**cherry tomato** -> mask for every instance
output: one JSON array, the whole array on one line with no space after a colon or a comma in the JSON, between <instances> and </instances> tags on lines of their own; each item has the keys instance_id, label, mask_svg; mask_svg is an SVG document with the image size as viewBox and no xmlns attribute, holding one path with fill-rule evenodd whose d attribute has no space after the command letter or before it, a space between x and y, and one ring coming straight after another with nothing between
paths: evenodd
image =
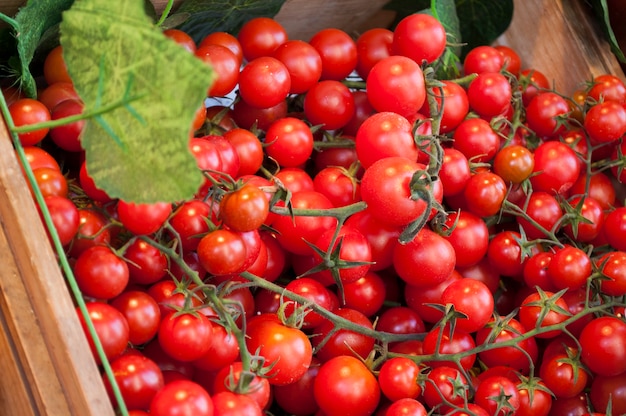
<instances>
[{"instance_id":1,"label":"cherry tomato","mask_svg":"<svg viewBox=\"0 0 626 416\"><path fill-rule=\"evenodd\" d=\"M8 108L12 121L16 127L28 126L33 124L46 122L51 120L50 110L42 103L36 99L26 98L21 98L12 103ZM50 129L47 127L32 131L18 134L19 141L24 146L36 145L41 142L48 133Z\"/></svg>"},{"instance_id":2,"label":"cherry tomato","mask_svg":"<svg viewBox=\"0 0 626 416\"><path fill-rule=\"evenodd\" d=\"M415 13L407 16L400 20L394 29L392 48L393 54L402 55L410 58L421 65L423 61L431 63L439 58L445 50L446 44L446 31L441 22L431 15L423 13Z\"/></svg>"},{"instance_id":3,"label":"cherry tomato","mask_svg":"<svg viewBox=\"0 0 626 416\"><path fill-rule=\"evenodd\" d=\"M286 66L279 60L270 56L262 56L252 60L246 64L239 74L239 92L242 99L251 106L263 109L267 109L276 106L286 99L291 87L291 82L289 72Z\"/></svg>"},{"instance_id":4,"label":"cherry tomato","mask_svg":"<svg viewBox=\"0 0 626 416\"><path fill-rule=\"evenodd\" d=\"M162 318L158 332L158 341L165 353L180 361L193 361L201 357L208 352L212 340L213 326L207 317L204 314L178 313L174 311L169 313Z\"/></svg>"},{"instance_id":5,"label":"cherry tomato","mask_svg":"<svg viewBox=\"0 0 626 416\"><path fill-rule=\"evenodd\" d=\"M318 82L322 74L322 60L317 50L310 44L301 40L289 40L276 48L272 54L272 56L280 61L285 65L289 72L291 81L290 94L296 94L305 93Z\"/></svg>"},{"instance_id":6,"label":"cherry tomato","mask_svg":"<svg viewBox=\"0 0 626 416\"><path fill-rule=\"evenodd\" d=\"M314 382L314 395L320 409L328 415L334 415L351 414L357 416L364 416L372 414L378 405L380 398L380 390L377 380L367 367L358 358L342 355L331 359L322 365Z\"/></svg>"},{"instance_id":7,"label":"cherry tomato","mask_svg":"<svg viewBox=\"0 0 626 416\"><path fill-rule=\"evenodd\" d=\"M249 350L265 358L266 366L272 366L267 374L270 385L285 385L293 383L305 374L312 360L312 346L306 334L297 328L289 327L272 320L251 321L247 328L246 344Z\"/></svg>"},{"instance_id":8,"label":"cherry tomato","mask_svg":"<svg viewBox=\"0 0 626 416\"><path fill-rule=\"evenodd\" d=\"M90 319L95 330L95 333L101 344L105 357L110 361L121 355L128 346L129 338L129 326L123 314L111 305L101 302L95 301L84 303L89 318L84 318L81 311L77 306L76 311L78 315L81 326L87 338L91 352L94 356L96 363L100 364L102 361L96 349L95 344L87 326L86 319Z\"/></svg>"},{"instance_id":9,"label":"cherry tomato","mask_svg":"<svg viewBox=\"0 0 626 416\"><path fill-rule=\"evenodd\" d=\"M244 58L249 62L259 57L270 56L274 50L287 41L288 36L283 26L276 20L266 17L256 17L246 21L242 26L237 35L237 39L240 44Z\"/></svg>"},{"instance_id":10,"label":"cherry tomato","mask_svg":"<svg viewBox=\"0 0 626 416\"><path fill-rule=\"evenodd\" d=\"M393 55L379 61L371 68L366 81L366 91L370 103L378 112L394 112L404 117L409 117L418 112L424 103L426 96L424 76L420 66L413 60L404 56Z\"/></svg>"},{"instance_id":11,"label":"cherry tomato","mask_svg":"<svg viewBox=\"0 0 626 416\"><path fill-rule=\"evenodd\" d=\"M350 121L354 114L354 98L348 87L338 81L332 80L323 80L311 86L305 96L304 101L304 113L309 122L314 125L318 125L327 130L334 130L342 128Z\"/></svg>"},{"instance_id":12,"label":"cherry tomato","mask_svg":"<svg viewBox=\"0 0 626 416\"><path fill-rule=\"evenodd\" d=\"M357 63L357 52L356 43L349 34L340 29L334 28L325 28L314 34L309 40L309 44L317 50L322 60L322 72L320 80L333 80L340 81L347 77L355 68Z\"/></svg>"},{"instance_id":13,"label":"cherry tomato","mask_svg":"<svg viewBox=\"0 0 626 416\"><path fill-rule=\"evenodd\" d=\"M213 402L208 392L201 385L189 380L176 380L167 384L155 395L150 404L149 415L162 416L172 416L184 414L192 414L196 416L212 416L214 412Z\"/></svg>"},{"instance_id":14,"label":"cherry tomato","mask_svg":"<svg viewBox=\"0 0 626 416\"><path fill-rule=\"evenodd\" d=\"M127 410L149 410L151 401L154 397L164 386L164 380L162 371L155 362L139 353L127 353L111 361L110 365L113 375L125 404ZM103 376L103 382L110 399L114 402L115 398L111 384L107 376Z\"/></svg>"}]
</instances>

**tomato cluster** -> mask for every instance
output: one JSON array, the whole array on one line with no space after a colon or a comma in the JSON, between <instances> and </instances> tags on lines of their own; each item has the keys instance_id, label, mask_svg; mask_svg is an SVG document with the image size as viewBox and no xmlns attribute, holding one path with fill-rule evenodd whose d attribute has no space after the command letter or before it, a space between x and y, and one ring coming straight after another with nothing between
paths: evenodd
<instances>
[{"instance_id":1,"label":"tomato cluster","mask_svg":"<svg viewBox=\"0 0 626 416\"><path fill-rule=\"evenodd\" d=\"M307 41L289 40L283 27L271 18L252 18L237 34L211 33L197 46L185 33L172 29L163 33L212 66L218 75L191 129L189 147L206 179L193 199L176 203L142 204L112 199L89 178L80 149L81 122L20 134L19 138L65 252L129 414L138 415L296 415L581 415L626 413L626 210L624 206L626 109L626 85L614 75L600 75L570 96L553 90L546 76L535 68L524 69L516 52L504 46L480 46L469 52L459 67L461 77L439 80L435 75L447 42L445 28L432 16L414 13L393 29L370 29L355 39L339 29L324 29ZM44 67L47 85L36 100L19 98L10 103L11 117L18 126L82 113L82 105L64 68L60 47L50 53ZM114 401L112 381L103 375L104 382Z\"/></svg>"}]
</instances>

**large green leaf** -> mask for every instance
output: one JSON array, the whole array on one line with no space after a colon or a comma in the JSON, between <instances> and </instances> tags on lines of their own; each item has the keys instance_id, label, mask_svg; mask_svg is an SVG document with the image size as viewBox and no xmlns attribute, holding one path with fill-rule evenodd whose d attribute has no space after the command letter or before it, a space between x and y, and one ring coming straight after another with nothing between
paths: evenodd
<instances>
[{"instance_id":1,"label":"large green leaf","mask_svg":"<svg viewBox=\"0 0 626 416\"><path fill-rule=\"evenodd\" d=\"M223 31L236 34L245 22L255 17L272 17L277 14L285 0L186 0L181 5L165 22L164 26L174 26L186 32L198 43L209 33L217 31Z\"/></svg>"},{"instance_id":2,"label":"large green leaf","mask_svg":"<svg viewBox=\"0 0 626 416\"><path fill-rule=\"evenodd\" d=\"M128 104L88 119L81 140L86 153L87 168L97 185L111 196L128 201L148 203L160 201L173 202L192 197L202 183L203 177L188 147L190 128L195 113L202 102L213 78L213 71L204 63L164 36L145 13L142 0L76 0L74 6L64 14L61 26L61 41L68 70L78 92L85 104L86 112L98 111L123 99L131 100Z\"/></svg>"},{"instance_id":3,"label":"large green leaf","mask_svg":"<svg viewBox=\"0 0 626 416\"><path fill-rule=\"evenodd\" d=\"M459 16L461 24L461 36L465 44L462 55L466 54L469 50L477 46L491 44L508 28L512 20L514 7L513 0L457 0L457 15Z\"/></svg>"},{"instance_id":4,"label":"large green leaf","mask_svg":"<svg viewBox=\"0 0 626 416\"><path fill-rule=\"evenodd\" d=\"M8 63L17 75L21 85L20 86L25 94L30 97L35 98L37 93L37 89L35 81L30 69L30 65L42 37L50 28L58 24L61 20L61 16L63 11L68 9L72 4L74 0L29 0L26 5L19 10L14 19L8 18L2 14L0 17L11 26L16 43L17 55L18 59L10 59Z\"/></svg>"}]
</instances>

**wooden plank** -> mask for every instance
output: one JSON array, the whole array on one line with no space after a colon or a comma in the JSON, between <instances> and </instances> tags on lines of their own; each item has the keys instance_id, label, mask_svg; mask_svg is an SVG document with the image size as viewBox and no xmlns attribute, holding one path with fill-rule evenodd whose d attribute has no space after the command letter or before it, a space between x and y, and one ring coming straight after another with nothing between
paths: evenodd
<instances>
[{"instance_id":1,"label":"wooden plank","mask_svg":"<svg viewBox=\"0 0 626 416\"><path fill-rule=\"evenodd\" d=\"M498 39L497 43L510 46L516 50L523 60L522 68L534 68L545 74L549 79L554 81L557 90L570 95L586 81L598 75L609 73L619 76L625 80L624 73L618 61L611 52L608 44L605 40L595 18L590 11L584 0L514 0L515 6L513 20L506 32Z\"/></svg>"},{"instance_id":2,"label":"wooden plank","mask_svg":"<svg viewBox=\"0 0 626 416\"><path fill-rule=\"evenodd\" d=\"M8 315L4 319L13 319L15 344L24 350L14 357L19 360L32 394L36 414L72 415L114 415L113 411L77 316L72 299L60 270L15 155L5 124L0 121L0 225L7 241L8 255L12 257L15 265L14 273L8 273L3 263L2 279L19 279L23 287L6 284L1 289L14 289L12 295L27 297L32 311L31 316ZM21 307L19 303L7 305L15 315ZM8 411L1 414L23 414L18 411ZM16 380L3 379L2 383L15 383ZM28 307L23 312L28 314Z\"/></svg>"}]
</instances>

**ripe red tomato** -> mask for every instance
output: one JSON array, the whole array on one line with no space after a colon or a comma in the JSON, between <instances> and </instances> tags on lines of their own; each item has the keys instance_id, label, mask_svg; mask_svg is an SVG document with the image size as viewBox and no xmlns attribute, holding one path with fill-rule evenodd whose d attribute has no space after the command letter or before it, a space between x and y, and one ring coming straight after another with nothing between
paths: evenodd
<instances>
[{"instance_id":1,"label":"ripe red tomato","mask_svg":"<svg viewBox=\"0 0 626 416\"><path fill-rule=\"evenodd\" d=\"M565 127L561 119L564 118L569 111L569 106L565 98L553 92L539 92L529 103L526 109L526 120L530 129L535 132L538 136L548 138L557 136L565 131Z\"/></svg>"},{"instance_id":2,"label":"ripe red tomato","mask_svg":"<svg viewBox=\"0 0 626 416\"><path fill-rule=\"evenodd\" d=\"M454 269L456 262L456 256L452 244L440 235L427 228L423 228L417 234L414 239L405 244L397 243L393 254L393 266L399 277L411 286L424 288L436 286L448 279Z\"/></svg>"},{"instance_id":3,"label":"ripe red tomato","mask_svg":"<svg viewBox=\"0 0 626 416\"><path fill-rule=\"evenodd\" d=\"M413 60L404 56L392 55L379 61L371 68L366 81L366 91L370 103L378 112L394 112L404 117L411 117L420 110L426 100L426 93L424 75L419 65Z\"/></svg>"},{"instance_id":4,"label":"ripe red tomato","mask_svg":"<svg viewBox=\"0 0 626 416\"><path fill-rule=\"evenodd\" d=\"M356 43L349 34L342 30L335 28L326 28L317 32L310 38L309 42L318 52L322 60L322 74L320 79L325 80L333 80L340 81L347 77L355 68L357 63L357 52Z\"/></svg>"},{"instance_id":5,"label":"ripe red tomato","mask_svg":"<svg viewBox=\"0 0 626 416\"><path fill-rule=\"evenodd\" d=\"M451 133L465 118L469 111L469 102L466 90L459 84L450 80L441 80L442 86L433 89L434 97L437 104L437 110L442 112L439 124L439 129L440 133ZM426 100L420 112L429 117L431 113L428 100Z\"/></svg>"},{"instance_id":6,"label":"ripe red tomato","mask_svg":"<svg viewBox=\"0 0 626 416\"><path fill-rule=\"evenodd\" d=\"M418 154L418 150L412 135L411 124L405 117L393 112L381 112L372 115L363 121L357 132L355 139L356 152L359 160L363 168L367 169L375 162L386 157L404 157L417 162Z\"/></svg>"},{"instance_id":7,"label":"ripe red tomato","mask_svg":"<svg viewBox=\"0 0 626 416\"><path fill-rule=\"evenodd\" d=\"M348 267L341 267L341 265L337 265L338 276L342 283L352 283L363 277L369 270L369 262L371 262L371 249L368 241L364 235L357 229L343 225L338 232L335 240L335 229L329 229L323 232L314 243L316 247L325 253L338 251L337 261L354 262L359 262L364 264L353 264ZM332 270L324 270L319 273L322 280L328 280L333 281ZM316 252L314 255L318 262L324 261L322 257Z\"/></svg>"},{"instance_id":8,"label":"ripe red tomato","mask_svg":"<svg viewBox=\"0 0 626 416\"><path fill-rule=\"evenodd\" d=\"M483 45L471 49L466 55L463 62L463 72L467 75L474 73L478 74L484 72L499 72L504 64L504 59L499 51L494 46Z\"/></svg>"},{"instance_id":9,"label":"ripe red tomato","mask_svg":"<svg viewBox=\"0 0 626 416\"><path fill-rule=\"evenodd\" d=\"M207 372L216 372L227 366L235 362L239 357L240 348L236 338L232 331L227 331L225 327L219 324L214 324L211 345L208 352L203 356L193 362L194 367Z\"/></svg>"},{"instance_id":10,"label":"ripe red tomato","mask_svg":"<svg viewBox=\"0 0 626 416\"><path fill-rule=\"evenodd\" d=\"M141 239L135 239L129 243L124 253L124 258L127 262L130 279L133 283L144 285L150 285L160 280L166 276L168 268L168 257L161 251L153 245L148 242Z\"/></svg>"},{"instance_id":11,"label":"ripe red tomato","mask_svg":"<svg viewBox=\"0 0 626 416\"><path fill-rule=\"evenodd\" d=\"M493 129L487 120L479 118L469 118L460 122L453 134L453 148L459 150L465 155L467 159L473 162L488 162L492 160L496 154L500 146L500 139L497 133Z\"/></svg>"},{"instance_id":12,"label":"ripe red tomato","mask_svg":"<svg viewBox=\"0 0 626 416\"><path fill-rule=\"evenodd\" d=\"M357 54L357 60L356 71L362 79L366 80L371 69L376 63L392 54L392 45L394 34L391 30L384 28L373 28L367 30L360 34L356 40Z\"/></svg>"},{"instance_id":13,"label":"ripe red tomato","mask_svg":"<svg viewBox=\"0 0 626 416\"><path fill-rule=\"evenodd\" d=\"M208 273L215 275L230 275L239 273L246 269L245 265L248 254L244 240L241 234L236 232L225 229L218 229L210 232L200 239L197 249L197 251L201 265Z\"/></svg>"},{"instance_id":14,"label":"ripe red tomato","mask_svg":"<svg viewBox=\"0 0 626 416\"><path fill-rule=\"evenodd\" d=\"M298 167L304 164L310 157L313 152L313 135L309 126L303 121L297 118L291 117L284 117L272 123L267 130L265 138L266 145L265 150L267 155L275 160L281 167Z\"/></svg>"},{"instance_id":15,"label":"ripe red tomato","mask_svg":"<svg viewBox=\"0 0 626 416\"><path fill-rule=\"evenodd\" d=\"M524 106L528 106L532 99L541 92L551 89L551 83L543 72L533 68L528 68L520 71L520 88L522 92L522 101Z\"/></svg>"},{"instance_id":16,"label":"ripe red tomato","mask_svg":"<svg viewBox=\"0 0 626 416\"><path fill-rule=\"evenodd\" d=\"M73 269L77 284L84 295L97 299L110 299L119 295L127 286L129 279L129 271L126 262L110 248L106 246L95 246L83 251L76 260Z\"/></svg>"},{"instance_id":17,"label":"ripe red tomato","mask_svg":"<svg viewBox=\"0 0 626 416\"><path fill-rule=\"evenodd\" d=\"M165 385L154 397L151 402L149 411L150 415L161 416L173 416L187 414L197 416L214 416L214 410L213 402L208 392L200 385L192 381L183 379L170 382Z\"/></svg>"},{"instance_id":18,"label":"ripe red tomato","mask_svg":"<svg viewBox=\"0 0 626 416\"><path fill-rule=\"evenodd\" d=\"M507 366L525 375L529 374L531 366L537 364L539 355L538 346L534 337L528 337L514 346L506 346L490 349L479 353L479 358L488 368L492 368L500 366ZM476 341L477 345L482 345L488 342L495 344L504 342L521 337L528 331L516 318L507 319L499 317L489 321L485 326L477 331L476 336Z\"/></svg>"},{"instance_id":19,"label":"ripe red tomato","mask_svg":"<svg viewBox=\"0 0 626 416\"><path fill-rule=\"evenodd\" d=\"M423 13L415 13L407 16L400 20L394 29L392 48L393 54L405 56L410 58L420 65L425 61L431 63L438 59L444 53L446 46L446 31L441 22L431 15Z\"/></svg>"},{"instance_id":20,"label":"ripe red tomato","mask_svg":"<svg viewBox=\"0 0 626 416\"><path fill-rule=\"evenodd\" d=\"M382 393L392 402L405 398L415 399L420 396L422 389L418 382L420 371L419 367L415 362L408 358L402 357L393 357L384 362L379 371L378 380Z\"/></svg>"},{"instance_id":21,"label":"ripe red tomato","mask_svg":"<svg viewBox=\"0 0 626 416\"><path fill-rule=\"evenodd\" d=\"M563 214L561 206L553 193L549 193L544 191L534 191L529 197L525 205L525 215L516 216L517 223L521 226L529 240L547 237L548 233L557 233L560 228L560 221Z\"/></svg>"},{"instance_id":22,"label":"ripe red tomato","mask_svg":"<svg viewBox=\"0 0 626 416\"><path fill-rule=\"evenodd\" d=\"M81 152L83 149L81 145L80 138L85 125L85 119L49 129L49 136L55 144L64 150L71 152ZM80 99L68 99L56 104L50 112L51 120L57 120L66 117L78 115L83 113L84 105Z\"/></svg>"},{"instance_id":23,"label":"ripe red tomato","mask_svg":"<svg viewBox=\"0 0 626 416\"><path fill-rule=\"evenodd\" d=\"M13 123L16 127L20 127L50 121L51 117L50 110L42 103L36 99L26 98L21 98L12 103L8 108ZM28 132L18 134L19 141L24 146L36 145L41 142L48 133L50 129L47 127Z\"/></svg>"},{"instance_id":24,"label":"ripe red tomato","mask_svg":"<svg viewBox=\"0 0 626 416\"><path fill-rule=\"evenodd\" d=\"M469 211L480 217L487 217L495 215L501 210L507 191L507 187L503 179L495 173L488 171L479 171L471 176L467 182L463 193L463 197Z\"/></svg>"},{"instance_id":25,"label":"ripe red tomato","mask_svg":"<svg viewBox=\"0 0 626 416\"><path fill-rule=\"evenodd\" d=\"M375 340L372 337L346 329L336 330L335 326L331 320L325 320L323 323L315 328L315 335L311 341L316 350L316 356L320 361L325 362L335 357L342 356L354 356L364 358L368 356L374 347ZM348 308L339 308L332 311L337 315L367 329L373 329L373 325L367 316L356 310ZM328 337L328 339L322 346L321 342Z\"/></svg>"},{"instance_id":26,"label":"ripe red tomato","mask_svg":"<svg viewBox=\"0 0 626 416\"><path fill-rule=\"evenodd\" d=\"M588 379L588 373L576 359L569 358L567 354L556 354L543 359L540 366L539 373L540 377L557 399L563 397L565 398L574 397L579 394L585 389Z\"/></svg>"},{"instance_id":27,"label":"ripe red tomato","mask_svg":"<svg viewBox=\"0 0 626 416\"><path fill-rule=\"evenodd\" d=\"M222 367L215 376L213 383L213 394L216 395L222 392L234 392L253 400L256 405L261 409L265 409L269 403L271 396L271 386L269 383L269 379L249 371L245 374L249 381L248 383L240 388L236 387L242 375L243 369L243 365L241 361L236 361L230 365Z\"/></svg>"},{"instance_id":28,"label":"ripe red tomato","mask_svg":"<svg viewBox=\"0 0 626 416\"><path fill-rule=\"evenodd\" d=\"M334 130L342 128L350 121L354 114L355 110L354 98L348 87L339 81L333 80L323 80L312 85L306 94L303 103L305 116L312 125L321 127L326 130Z\"/></svg>"},{"instance_id":29,"label":"ripe red tomato","mask_svg":"<svg viewBox=\"0 0 626 416\"><path fill-rule=\"evenodd\" d=\"M526 146L512 144L501 148L496 154L493 163L493 171L503 179L507 183L519 184L526 179L532 174L534 166L534 157L532 152Z\"/></svg>"},{"instance_id":30,"label":"ripe red tomato","mask_svg":"<svg viewBox=\"0 0 626 416\"><path fill-rule=\"evenodd\" d=\"M43 66L43 72L45 81L49 85L59 82L67 82L71 83L72 81L67 71L67 67L63 58L63 50L61 44L49 51L45 58Z\"/></svg>"},{"instance_id":31,"label":"ripe red tomato","mask_svg":"<svg viewBox=\"0 0 626 416\"><path fill-rule=\"evenodd\" d=\"M532 292L523 299L519 311L519 320L523 327L529 330L534 329L540 329L546 327L558 325L568 319L569 315L568 305L560 295L555 293L536 290ZM562 332L558 329L538 333L535 337L542 338L554 338Z\"/></svg>"},{"instance_id":32,"label":"ripe red tomato","mask_svg":"<svg viewBox=\"0 0 626 416\"><path fill-rule=\"evenodd\" d=\"M423 404L419 401L415 399L408 398L404 398L399 400L392 403L387 409L384 416L401 416L409 414L416 416L426 416L428 413L426 409Z\"/></svg>"},{"instance_id":33,"label":"ripe red tomato","mask_svg":"<svg viewBox=\"0 0 626 416\"><path fill-rule=\"evenodd\" d=\"M72 241L76 235L80 226L80 221L78 208L76 206L70 199L60 196L51 195L43 198L49 213L55 230L59 238L60 243L64 246L68 246ZM38 211L41 216L41 212L38 208Z\"/></svg>"},{"instance_id":34,"label":"ripe red tomato","mask_svg":"<svg viewBox=\"0 0 626 416\"><path fill-rule=\"evenodd\" d=\"M123 314L111 305L101 302L96 301L92 302L86 302L85 306L88 316L92 323L96 334L101 344L105 356L109 361L121 355L128 346L129 338L129 326ZM91 352L94 356L96 363L100 364L102 361L98 353L94 342L80 308L77 306L76 311L78 315L81 326L87 338Z\"/></svg>"},{"instance_id":35,"label":"ripe red tomato","mask_svg":"<svg viewBox=\"0 0 626 416\"><path fill-rule=\"evenodd\" d=\"M626 323L622 320L616 317L608 316L604 316L595 319L588 323L583 329L579 337L581 349L581 357L582 361L589 369L594 374L602 376L614 376L626 372Z\"/></svg>"},{"instance_id":36,"label":"ripe red tomato","mask_svg":"<svg viewBox=\"0 0 626 416\"><path fill-rule=\"evenodd\" d=\"M299 329L287 326L273 320L260 319L251 321L247 327L246 344L249 350L265 358L265 366L271 368L266 374L271 385L285 385L293 383L305 374L312 360L312 346L306 334Z\"/></svg>"},{"instance_id":37,"label":"ripe red tomato","mask_svg":"<svg viewBox=\"0 0 626 416\"><path fill-rule=\"evenodd\" d=\"M481 117L489 119L503 114L509 107L512 97L512 89L508 79L504 75L499 72L484 72L477 75L468 86L467 95L470 107Z\"/></svg>"},{"instance_id":38,"label":"ripe red tomato","mask_svg":"<svg viewBox=\"0 0 626 416\"><path fill-rule=\"evenodd\" d=\"M550 279L553 284L558 290L565 289L573 290L581 288L585 285L592 272L592 263L588 254L578 247L567 244L556 252L549 263L547 272Z\"/></svg>"},{"instance_id":39,"label":"ripe red tomato","mask_svg":"<svg viewBox=\"0 0 626 416\"><path fill-rule=\"evenodd\" d=\"M243 232L257 230L266 220L269 213L269 203L265 194L262 190L253 185L247 184L240 188L231 192L226 193L220 202L219 217L227 227L233 230Z\"/></svg>"},{"instance_id":40,"label":"ripe red tomato","mask_svg":"<svg viewBox=\"0 0 626 416\"><path fill-rule=\"evenodd\" d=\"M238 416L242 415L251 416L262 416L263 412L256 401L244 394L237 394L230 391L222 391L213 395L212 399L214 407L214 414L221 416Z\"/></svg>"},{"instance_id":41,"label":"ripe red tomato","mask_svg":"<svg viewBox=\"0 0 626 416\"><path fill-rule=\"evenodd\" d=\"M422 396L425 403L431 408L438 406L441 411L448 411L452 405L462 406L468 400L469 392L467 388L468 381L464 373L454 366L437 366L427 374Z\"/></svg>"},{"instance_id":42,"label":"ripe red tomato","mask_svg":"<svg viewBox=\"0 0 626 416\"><path fill-rule=\"evenodd\" d=\"M427 203L418 197L414 200L411 196L410 184L416 172L425 172L426 166L422 164L400 156L386 157L375 162L366 170L361 180L361 193L363 201L367 203L367 209L380 221L386 224L400 227L408 224L423 215L432 215L432 211L426 214ZM427 190L431 193L433 201L441 202L444 194L440 180L434 180Z\"/></svg>"},{"instance_id":43,"label":"ripe red tomato","mask_svg":"<svg viewBox=\"0 0 626 416\"><path fill-rule=\"evenodd\" d=\"M432 355L437 352L441 356L427 361L428 365L434 368L442 366L455 367L459 365L465 370L469 370L474 364L476 360L476 354L466 352L476 347L476 344L471 334L457 328L452 331L449 325L444 326L446 327L436 326L428 331L423 341L423 351L424 355ZM461 354L461 358L455 358L448 355Z\"/></svg>"},{"instance_id":44,"label":"ripe red tomato","mask_svg":"<svg viewBox=\"0 0 626 416\"><path fill-rule=\"evenodd\" d=\"M586 112L584 120L584 127L590 138L593 143L597 144L615 142L621 138L626 132L626 109L623 104L618 102L609 100L594 105Z\"/></svg>"},{"instance_id":45,"label":"ripe red tomato","mask_svg":"<svg viewBox=\"0 0 626 416\"><path fill-rule=\"evenodd\" d=\"M618 76L611 74L603 74L596 76L593 80L593 84L587 93L587 96L596 102L607 101L615 101L619 103L623 103L626 102L626 86L622 80Z\"/></svg>"},{"instance_id":46,"label":"ripe red tomato","mask_svg":"<svg viewBox=\"0 0 626 416\"><path fill-rule=\"evenodd\" d=\"M138 203L128 202L120 200L117 205L117 212L119 220L127 230L136 235L145 235L154 233L159 230L172 212L172 208L171 204L162 202L150 204L144 203Z\"/></svg>"},{"instance_id":47,"label":"ripe red tomato","mask_svg":"<svg viewBox=\"0 0 626 416\"><path fill-rule=\"evenodd\" d=\"M163 33L167 38L171 39L178 44L191 53L195 53L197 46L195 42L191 36L182 30L170 28L163 31Z\"/></svg>"},{"instance_id":48,"label":"ripe red tomato","mask_svg":"<svg viewBox=\"0 0 626 416\"><path fill-rule=\"evenodd\" d=\"M207 353L212 342L213 326L210 321L205 315L198 313L179 313L173 311L162 317L158 332L158 340L161 347L165 353L177 360L186 362L193 361L201 357Z\"/></svg>"},{"instance_id":49,"label":"ripe red tomato","mask_svg":"<svg viewBox=\"0 0 626 416\"><path fill-rule=\"evenodd\" d=\"M58 104L65 100L72 99L80 99L71 82L60 81L50 84L38 93L37 100L44 104L49 111L51 111Z\"/></svg>"},{"instance_id":50,"label":"ripe red tomato","mask_svg":"<svg viewBox=\"0 0 626 416\"><path fill-rule=\"evenodd\" d=\"M194 53L197 58L208 64L213 71L215 75L207 92L208 97L220 97L225 96L232 92L238 84L241 62L236 54L226 46L218 44L207 44L198 48Z\"/></svg>"},{"instance_id":51,"label":"ripe red tomato","mask_svg":"<svg viewBox=\"0 0 626 416\"><path fill-rule=\"evenodd\" d=\"M189 200L180 205L174 212L169 221L171 226L177 234L181 245L184 250L195 250L198 246L202 235L209 231L209 221L213 220L213 216L211 211L211 207L205 202L198 200Z\"/></svg>"},{"instance_id":52,"label":"ripe red tomato","mask_svg":"<svg viewBox=\"0 0 626 416\"><path fill-rule=\"evenodd\" d=\"M469 162L466 156L460 151L452 147L446 147L444 150L443 162L439 172L439 178L442 184L444 197L448 197L462 193L471 175Z\"/></svg>"},{"instance_id":53,"label":"ripe red tomato","mask_svg":"<svg viewBox=\"0 0 626 416\"><path fill-rule=\"evenodd\" d=\"M336 218L328 216L314 216L298 215L293 218L289 215L280 215L272 222L272 226L277 232L276 238L283 248L285 250L291 253L300 254L313 254L313 249L307 244L316 241L322 233L329 229L334 229L336 225ZM319 192L313 191L302 191L292 193L291 206L295 209L328 209L334 207L329 199Z\"/></svg>"},{"instance_id":54,"label":"ripe red tomato","mask_svg":"<svg viewBox=\"0 0 626 416\"><path fill-rule=\"evenodd\" d=\"M237 35L237 39L240 43L243 55L247 61L251 61L259 57L270 56L274 50L287 41L288 37L287 33L283 26L277 21L271 18L265 17L256 17L246 21L242 26Z\"/></svg>"},{"instance_id":55,"label":"ripe red tomato","mask_svg":"<svg viewBox=\"0 0 626 416\"><path fill-rule=\"evenodd\" d=\"M160 308L155 299L146 292L139 290L129 290L110 300L110 305L116 308L123 314L127 321L129 326L129 341L132 345L137 346L144 344L153 339L157 333L161 319L161 313Z\"/></svg>"},{"instance_id":56,"label":"ripe red tomato","mask_svg":"<svg viewBox=\"0 0 626 416\"><path fill-rule=\"evenodd\" d=\"M237 56L240 66L243 62L243 53L241 45L238 39L233 35L227 32L219 31L208 33L197 46L197 49L209 44L216 44L220 45L225 46L233 52Z\"/></svg>"},{"instance_id":57,"label":"ripe red tomato","mask_svg":"<svg viewBox=\"0 0 626 416\"><path fill-rule=\"evenodd\" d=\"M520 406L520 394L515 383L507 377L494 375L495 376L488 377L481 381L476 390L474 398L474 402L488 411L488 413L495 416L514 415Z\"/></svg>"},{"instance_id":58,"label":"ripe red tomato","mask_svg":"<svg viewBox=\"0 0 626 416\"><path fill-rule=\"evenodd\" d=\"M97 245L108 245L111 241L111 232L109 228L106 228L108 221L101 212L87 207L85 208L79 208L79 229L74 239L71 243L69 254L73 257L77 257L85 250L90 247Z\"/></svg>"},{"instance_id":59,"label":"ripe red tomato","mask_svg":"<svg viewBox=\"0 0 626 416\"><path fill-rule=\"evenodd\" d=\"M110 365L113 375L125 404L127 410L149 410L151 402L154 397L164 386L164 379L162 371L154 361L146 357L140 353L125 353L117 358L111 361ZM111 384L107 376L103 374L103 382L110 399L113 403L115 398Z\"/></svg>"},{"instance_id":60,"label":"ripe red tomato","mask_svg":"<svg viewBox=\"0 0 626 416\"><path fill-rule=\"evenodd\" d=\"M322 365L314 382L314 392L315 398L321 410L330 416L350 414L357 416L364 416L372 414L378 405L380 398L380 390L377 380L368 368L356 357L342 355L331 359Z\"/></svg>"},{"instance_id":61,"label":"ripe red tomato","mask_svg":"<svg viewBox=\"0 0 626 416\"><path fill-rule=\"evenodd\" d=\"M364 276L353 282L343 284L343 302L341 305L358 311L369 317L374 317L384 304L386 295L386 287L384 279L379 274L369 271ZM380 319L378 323L380 331Z\"/></svg>"},{"instance_id":62,"label":"ripe red tomato","mask_svg":"<svg viewBox=\"0 0 626 416\"><path fill-rule=\"evenodd\" d=\"M462 279L453 282L443 291L441 301L445 305L450 304L454 306L455 310L467 316L456 319L456 327L467 332L474 332L484 327L491 318L494 312L494 302L492 293L488 287L483 282L473 279Z\"/></svg>"},{"instance_id":63,"label":"ripe red tomato","mask_svg":"<svg viewBox=\"0 0 626 416\"><path fill-rule=\"evenodd\" d=\"M289 72L286 66L279 60L270 56L262 56L252 60L246 64L239 74L239 92L242 99L251 106L263 109L267 109L275 106L283 102L289 93L291 86L291 82Z\"/></svg>"},{"instance_id":64,"label":"ripe red tomato","mask_svg":"<svg viewBox=\"0 0 626 416\"><path fill-rule=\"evenodd\" d=\"M615 249L621 251L626 251L626 240L624 236L626 232L626 207L617 207L610 211L606 216L604 220L603 231L604 229L604 235L608 243Z\"/></svg>"},{"instance_id":65,"label":"ripe red tomato","mask_svg":"<svg viewBox=\"0 0 626 416\"><path fill-rule=\"evenodd\" d=\"M478 263L487 253L489 241L489 231L487 225L484 220L468 211L459 211L450 214L445 222L446 226L451 228L451 232L443 237L451 243L455 251L456 263L457 268L462 268L472 266Z\"/></svg>"},{"instance_id":66,"label":"ripe red tomato","mask_svg":"<svg viewBox=\"0 0 626 416\"><path fill-rule=\"evenodd\" d=\"M289 40L276 48L272 54L273 57L281 61L287 68L289 72L291 81L290 94L296 94L305 93L318 82L322 74L322 60L319 53L310 43L299 40Z\"/></svg>"},{"instance_id":67,"label":"ripe red tomato","mask_svg":"<svg viewBox=\"0 0 626 416\"><path fill-rule=\"evenodd\" d=\"M493 47L500 52L503 58L503 68L508 72L518 77L521 69L521 59L517 51L510 47L505 45L497 45Z\"/></svg>"}]
</instances>

